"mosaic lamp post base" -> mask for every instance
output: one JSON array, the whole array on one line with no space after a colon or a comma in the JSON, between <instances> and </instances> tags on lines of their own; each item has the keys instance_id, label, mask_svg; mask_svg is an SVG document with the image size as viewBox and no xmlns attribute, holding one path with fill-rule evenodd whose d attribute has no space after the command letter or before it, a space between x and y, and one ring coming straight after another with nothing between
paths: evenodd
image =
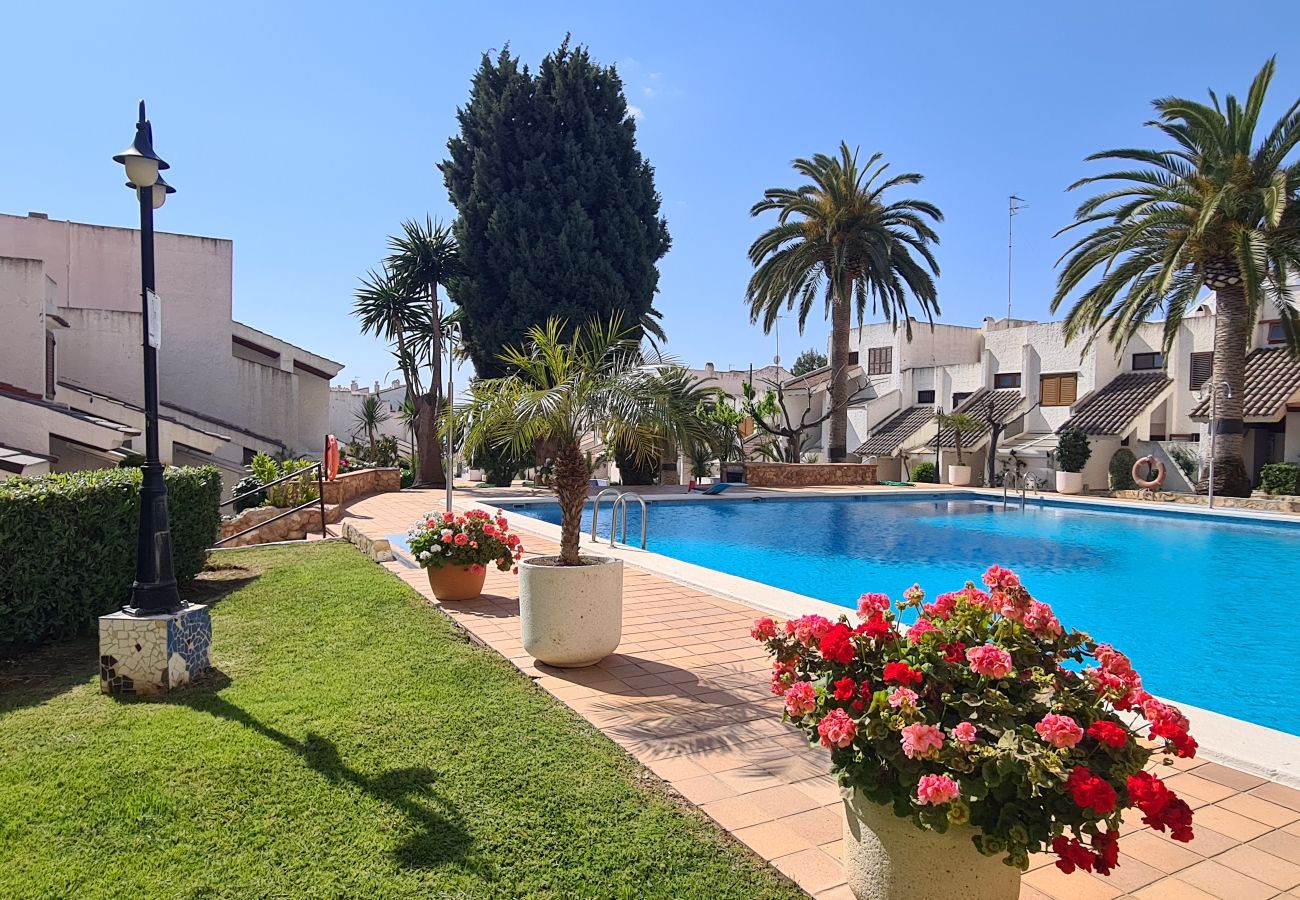
<instances>
[{"instance_id":1,"label":"mosaic lamp post base","mask_svg":"<svg viewBox=\"0 0 1300 900\"><path fill-rule=\"evenodd\" d=\"M145 695L162 693L189 683L210 670L211 620L207 605L186 604L178 612L136 616L120 611L99 618L101 692L113 695Z\"/></svg>"}]
</instances>

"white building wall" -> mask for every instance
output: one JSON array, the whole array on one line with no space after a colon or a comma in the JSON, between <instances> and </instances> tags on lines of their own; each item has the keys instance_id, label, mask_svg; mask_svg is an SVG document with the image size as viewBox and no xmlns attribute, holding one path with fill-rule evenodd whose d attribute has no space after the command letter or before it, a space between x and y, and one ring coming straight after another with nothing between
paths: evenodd
<instances>
[{"instance_id":1,"label":"white building wall","mask_svg":"<svg viewBox=\"0 0 1300 900\"><path fill-rule=\"evenodd\" d=\"M32 394L45 396L45 283L44 264L38 259L0 257L0 319L3 323L0 339L0 381ZM41 445L22 448L38 452L45 452ZM5 245L0 240L0 252L7 252Z\"/></svg>"}]
</instances>

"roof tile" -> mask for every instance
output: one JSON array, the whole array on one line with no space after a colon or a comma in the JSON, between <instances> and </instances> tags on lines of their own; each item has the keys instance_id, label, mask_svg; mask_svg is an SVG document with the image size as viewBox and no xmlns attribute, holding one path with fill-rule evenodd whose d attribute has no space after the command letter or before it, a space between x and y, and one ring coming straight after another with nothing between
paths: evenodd
<instances>
[{"instance_id":1,"label":"roof tile","mask_svg":"<svg viewBox=\"0 0 1300 900\"><path fill-rule=\"evenodd\" d=\"M1087 395L1073 407L1071 417L1058 431L1077 429L1089 435L1123 436L1128 432L1136 419L1162 399L1173 382L1162 371L1122 373L1099 390Z\"/></svg>"}]
</instances>

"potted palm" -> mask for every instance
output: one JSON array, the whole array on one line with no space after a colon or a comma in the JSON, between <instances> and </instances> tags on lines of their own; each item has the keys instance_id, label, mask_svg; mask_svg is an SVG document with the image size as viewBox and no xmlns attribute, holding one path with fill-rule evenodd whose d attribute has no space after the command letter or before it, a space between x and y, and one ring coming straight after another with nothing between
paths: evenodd
<instances>
[{"instance_id":1,"label":"potted palm","mask_svg":"<svg viewBox=\"0 0 1300 900\"><path fill-rule=\"evenodd\" d=\"M951 432L957 460L957 464L948 466L948 482L953 485L962 486L969 485L971 480L971 468L963 462L963 436L978 432L983 425L967 414L958 412L947 413L938 412L935 419L940 429L947 429Z\"/></svg>"},{"instance_id":2,"label":"potted palm","mask_svg":"<svg viewBox=\"0 0 1300 900\"><path fill-rule=\"evenodd\" d=\"M520 561L520 614L523 646L537 661L564 668L592 665L615 650L621 638L622 598L622 560L580 553L581 516L588 497L588 467L581 445L584 436L603 434L608 445L625 448L641 459L658 459L663 440L690 447L707 436L699 417L690 414L699 404L682 369L642 353L637 337L616 318L609 322L594 321L568 335L565 324L555 318L528 331L523 347L506 349L499 357L509 375L476 381L464 410L459 414L468 454L493 451L523 456L543 441L555 449L551 484L561 507L560 553Z\"/></svg>"},{"instance_id":3,"label":"potted palm","mask_svg":"<svg viewBox=\"0 0 1300 900\"><path fill-rule=\"evenodd\" d=\"M1058 471L1056 475L1056 486L1059 493L1072 495L1081 493L1083 488L1082 470L1091 455L1091 449L1086 433L1076 428L1064 430L1059 436L1056 457Z\"/></svg>"}]
</instances>

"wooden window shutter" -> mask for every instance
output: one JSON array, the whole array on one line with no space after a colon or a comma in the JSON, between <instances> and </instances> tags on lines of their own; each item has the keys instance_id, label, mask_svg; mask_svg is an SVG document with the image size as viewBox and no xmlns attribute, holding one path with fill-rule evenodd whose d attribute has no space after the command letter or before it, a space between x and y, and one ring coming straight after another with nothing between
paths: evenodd
<instances>
[{"instance_id":1,"label":"wooden window shutter","mask_svg":"<svg viewBox=\"0 0 1300 900\"><path fill-rule=\"evenodd\" d=\"M1059 399L1060 379L1056 376L1043 376L1040 380L1040 397L1041 405L1046 406L1060 406Z\"/></svg>"},{"instance_id":2,"label":"wooden window shutter","mask_svg":"<svg viewBox=\"0 0 1300 900\"><path fill-rule=\"evenodd\" d=\"M56 368L55 363L56 341L52 332L46 330L45 363L45 393L46 399L53 399L56 393Z\"/></svg>"},{"instance_id":3,"label":"wooden window shutter","mask_svg":"<svg viewBox=\"0 0 1300 900\"><path fill-rule=\"evenodd\" d=\"M1211 378L1213 366L1213 351L1206 352L1195 352L1190 355L1190 368L1189 388L1193 391L1199 390L1203 384Z\"/></svg>"},{"instance_id":4,"label":"wooden window shutter","mask_svg":"<svg viewBox=\"0 0 1300 900\"><path fill-rule=\"evenodd\" d=\"M1061 406L1071 406L1077 401L1077 389L1078 387L1076 374L1060 376L1059 401Z\"/></svg>"}]
</instances>

